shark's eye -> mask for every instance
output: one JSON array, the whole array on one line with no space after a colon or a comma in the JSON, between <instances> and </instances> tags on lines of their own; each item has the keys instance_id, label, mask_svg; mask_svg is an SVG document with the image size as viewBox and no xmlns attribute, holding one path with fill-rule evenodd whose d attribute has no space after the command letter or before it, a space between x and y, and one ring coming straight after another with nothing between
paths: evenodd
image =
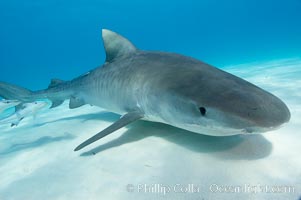
<instances>
[{"instance_id":1,"label":"shark's eye","mask_svg":"<svg viewBox=\"0 0 301 200\"><path fill-rule=\"evenodd\" d=\"M206 114L206 110L205 107L199 107L199 110L202 116L204 116Z\"/></svg>"}]
</instances>

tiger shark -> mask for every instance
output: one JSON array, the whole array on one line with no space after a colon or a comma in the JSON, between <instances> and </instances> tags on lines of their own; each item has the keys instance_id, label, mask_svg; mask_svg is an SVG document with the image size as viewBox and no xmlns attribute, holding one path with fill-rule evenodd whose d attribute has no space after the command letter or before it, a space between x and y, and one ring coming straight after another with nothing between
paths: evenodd
<instances>
[{"instance_id":1,"label":"tiger shark","mask_svg":"<svg viewBox=\"0 0 301 200\"><path fill-rule=\"evenodd\" d=\"M141 50L137 48L126 38L112 31L103 29L102 36L106 54L106 59L103 65L70 81L52 80L48 88L34 92L12 84L0 82L0 96L7 99L16 99L23 102L29 102L37 99L46 98L52 101L52 107L59 106L65 99L70 99L69 108L73 109L88 104L98 106L110 111L121 115L122 117L111 125L79 145L75 150L79 150L105 136L137 120L144 120L168 124L186 130L202 134L216 136L227 136L241 134L261 133L277 128L290 120L290 112L287 106L276 96L236 76L193 58L174 53Z\"/></svg>"}]
</instances>

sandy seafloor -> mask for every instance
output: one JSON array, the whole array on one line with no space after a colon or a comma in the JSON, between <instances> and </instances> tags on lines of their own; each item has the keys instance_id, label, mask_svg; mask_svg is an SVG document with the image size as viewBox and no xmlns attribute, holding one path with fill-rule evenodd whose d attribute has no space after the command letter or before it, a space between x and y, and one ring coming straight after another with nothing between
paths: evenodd
<instances>
[{"instance_id":1,"label":"sandy seafloor","mask_svg":"<svg viewBox=\"0 0 301 200\"><path fill-rule=\"evenodd\" d=\"M291 111L291 121L280 129L260 135L244 135L228 137L211 137L189 132L161 124L139 121L110 135L78 152L72 151L76 146L119 118L119 116L88 105L72 110L68 110L68 102L54 109L43 111L36 119L28 118L21 122L17 128L12 128L8 125L0 125L0 200L61 200L70 199L74 200L121 199L271 199L300 199L301 193L301 86L301 58L274 61L224 67L223 69L241 77L271 92L281 98L287 104ZM216 187L229 186L227 191L216 191ZM185 191L185 187L194 185L194 190ZM275 186L282 187L281 191L276 191Z\"/></svg>"}]
</instances>

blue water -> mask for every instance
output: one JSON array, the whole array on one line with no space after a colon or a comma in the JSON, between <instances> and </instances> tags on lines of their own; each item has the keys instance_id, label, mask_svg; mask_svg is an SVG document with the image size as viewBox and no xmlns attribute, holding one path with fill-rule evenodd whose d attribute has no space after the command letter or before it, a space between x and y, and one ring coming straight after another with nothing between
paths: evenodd
<instances>
[{"instance_id":1,"label":"blue water","mask_svg":"<svg viewBox=\"0 0 301 200\"><path fill-rule=\"evenodd\" d=\"M188 1L169 1L159 0L145 1L101 0L85 1L33 0L23 1L11 0L7 1L1 0L0 5L0 63L1 69L0 80L17 84L33 89L45 88L51 78L71 79L89 70L102 64L105 58L101 37L101 29L105 28L113 30L129 38L138 48L152 50L172 51L195 57L218 67L256 61L265 61L277 58L288 58L300 56L301 50L301 1L297 0L279 1L256 1L252 0L240 1Z\"/></svg>"},{"instance_id":2,"label":"blue water","mask_svg":"<svg viewBox=\"0 0 301 200\"><path fill-rule=\"evenodd\" d=\"M94 106L87 105L70 110L67 102L57 108L44 110L35 117L30 116L23 119L17 127L11 127L10 123L0 125L0 200L30 200L83 199L87 200L106 199L110 200L141 199L278 199L299 199L301 192L301 162L300 158L301 102L301 0L271 1L247 0L243 1L187 0L183 1L177 0L128 1L122 0L75 0L71 1L47 0L0 0L0 80L26 87L33 90L46 88L52 78L71 79L101 65L106 58L101 37L101 28L111 29L126 37L140 49L176 52L197 58L243 78L263 88L281 98L288 106L291 112L291 121L279 129L265 134L227 137L211 137L156 123L139 121L116 132L80 152L73 151L76 146L110 125L121 117ZM208 190L212 184L231 186L287 186L294 189L294 192L259 192L221 193ZM156 192L138 191L138 184L162 184L170 187L179 184L194 184L202 189L196 193L180 193L173 191L166 195ZM14 107L0 115L0 119L14 113ZM128 186L133 186L133 191L128 190Z\"/></svg>"}]
</instances>

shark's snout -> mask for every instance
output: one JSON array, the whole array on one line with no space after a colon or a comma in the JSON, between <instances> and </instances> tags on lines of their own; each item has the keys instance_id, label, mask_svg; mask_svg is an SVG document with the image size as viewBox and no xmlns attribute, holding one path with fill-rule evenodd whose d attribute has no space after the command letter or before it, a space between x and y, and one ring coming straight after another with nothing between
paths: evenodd
<instances>
[{"instance_id":1,"label":"shark's snout","mask_svg":"<svg viewBox=\"0 0 301 200\"><path fill-rule=\"evenodd\" d=\"M232 123L232 126L236 126L238 128L242 128L244 133L249 133L264 132L275 129L279 127L290 120L290 112L286 104L277 97L273 95L268 92L254 88L254 90L249 90L247 93L246 90L236 95L240 97L240 101L235 102L235 106L232 107L236 115L242 120L241 123Z\"/></svg>"},{"instance_id":2,"label":"shark's snout","mask_svg":"<svg viewBox=\"0 0 301 200\"><path fill-rule=\"evenodd\" d=\"M270 94L269 93L269 97L265 99L265 102L260 105L255 109L254 109L248 113L248 114L251 119L258 127L267 128L276 128L289 121L290 119L290 112L288 108L285 104L285 103L276 97Z\"/></svg>"},{"instance_id":3,"label":"shark's snout","mask_svg":"<svg viewBox=\"0 0 301 200\"><path fill-rule=\"evenodd\" d=\"M260 88L241 79L240 80L235 77L231 77L237 80L227 85L228 80L218 85L220 89L218 91L215 86L215 90L219 92L214 93L213 98L207 99L207 104L217 112L221 114L215 116L223 116L221 117L213 117L216 121L220 121L225 124L226 127L241 130L246 133L265 132L277 128L290 120L290 111L284 102L274 95Z\"/></svg>"}]
</instances>

